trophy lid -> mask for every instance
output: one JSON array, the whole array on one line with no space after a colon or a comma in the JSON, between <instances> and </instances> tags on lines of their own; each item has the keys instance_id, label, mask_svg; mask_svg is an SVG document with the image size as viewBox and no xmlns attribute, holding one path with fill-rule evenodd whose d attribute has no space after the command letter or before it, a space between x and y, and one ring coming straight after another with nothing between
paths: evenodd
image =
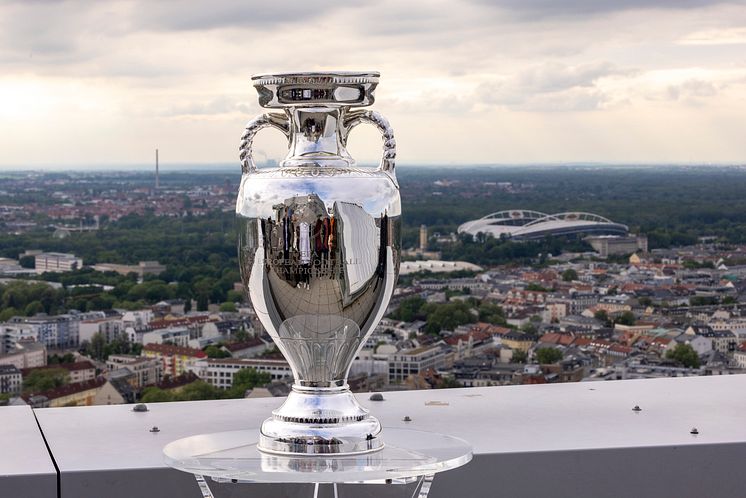
<instances>
[{"instance_id":1,"label":"trophy lid","mask_svg":"<svg viewBox=\"0 0 746 498\"><path fill-rule=\"evenodd\" d=\"M259 94L259 104L266 108L279 108L291 106L311 106L320 105L358 107L371 105L374 101L374 92L381 74L375 71L363 72L329 71L331 72L299 72L253 75L252 81Z\"/></svg>"}]
</instances>

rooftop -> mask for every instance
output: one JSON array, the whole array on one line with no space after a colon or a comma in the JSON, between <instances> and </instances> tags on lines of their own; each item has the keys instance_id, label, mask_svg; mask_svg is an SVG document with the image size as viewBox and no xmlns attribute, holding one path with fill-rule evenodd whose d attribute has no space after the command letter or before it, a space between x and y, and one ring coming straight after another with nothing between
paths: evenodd
<instances>
[{"instance_id":1,"label":"rooftop","mask_svg":"<svg viewBox=\"0 0 746 498\"><path fill-rule=\"evenodd\" d=\"M14 365L7 365L3 364L1 365L0 366L0 374L19 374L22 372Z\"/></svg>"},{"instance_id":2,"label":"rooftop","mask_svg":"<svg viewBox=\"0 0 746 498\"><path fill-rule=\"evenodd\" d=\"M742 496L741 468L746 449L746 427L742 422L746 399L738 394L746 390L746 375L593 382L482 388L386 392L382 402L369 401L368 395L358 395L359 400L380 419L385 429L398 427L448 433L472 443L476 458L464 468L438 475L433 484L431 498L510 496L516 498L543 496L562 497L637 497L686 496L729 497ZM281 398L248 399L148 404L149 412L132 412L132 404L31 410L27 407L0 407L0 424L5 430L0 462L0 488L9 495L65 498L201 496L192 477L165 467L161 451L165 443L199 433L255 428L282 402ZM311 495L311 488L244 484L210 485L217 494L227 486L247 487L246 496ZM355 497L393 496L373 486L356 492ZM160 432L149 432L156 425Z\"/></svg>"},{"instance_id":3,"label":"rooftop","mask_svg":"<svg viewBox=\"0 0 746 498\"><path fill-rule=\"evenodd\" d=\"M172 345L151 343L143 346L143 352L152 352L167 355L177 355L201 358L206 357L206 354L201 350L192 348Z\"/></svg>"},{"instance_id":4,"label":"rooftop","mask_svg":"<svg viewBox=\"0 0 746 498\"><path fill-rule=\"evenodd\" d=\"M97 377L97 378L80 382L76 382L52 389L23 396L27 400L33 397L43 396L50 400L72 395L97 388L106 383L106 379L102 377Z\"/></svg>"},{"instance_id":5,"label":"rooftop","mask_svg":"<svg viewBox=\"0 0 746 498\"><path fill-rule=\"evenodd\" d=\"M96 368L89 360L70 363L65 363L49 364L44 366L21 369L24 377L34 371L41 371L53 369L63 369L70 372L84 370L95 370Z\"/></svg>"},{"instance_id":6,"label":"rooftop","mask_svg":"<svg viewBox=\"0 0 746 498\"><path fill-rule=\"evenodd\" d=\"M205 358L204 360L211 364L218 365L224 364L227 365L264 365L268 366L277 365L282 365L289 366L288 362L283 358L258 358Z\"/></svg>"},{"instance_id":7,"label":"rooftop","mask_svg":"<svg viewBox=\"0 0 746 498\"><path fill-rule=\"evenodd\" d=\"M265 345L264 341L257 337L246 341L229 343L222 346L230 352L234 352Z\"/></svg>"}]
</instances>

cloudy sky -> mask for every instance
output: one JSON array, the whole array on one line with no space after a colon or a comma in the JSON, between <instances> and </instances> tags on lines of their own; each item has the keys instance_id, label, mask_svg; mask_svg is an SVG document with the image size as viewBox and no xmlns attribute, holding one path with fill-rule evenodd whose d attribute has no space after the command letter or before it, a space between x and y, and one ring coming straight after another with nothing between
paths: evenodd
<instances>
[{"instance_id":1,"label":"cloudy sky","mask_svg":"<svg viewBox=\"0 0 746 498\"><path fill-rule=\"evenodd\" d=\"M229 163L235 161L238 138L246 121L260 111L249 75L260 72L306 70L380 70L376 108L387 115L396 130L400 164L549 163L566 162L679 162L746 163L746 3L693 0L345 0L264 1L250 0L90 2L28 0L0 2L0 167L108 166L150 163L157 146L164 163ZM381 143L374 130L359 128L351 140L351 151L362 163L375 161ZM256 141L258 159L281 156L284 142L277 132L267 131Z\"/></svg>"}]
</instances>

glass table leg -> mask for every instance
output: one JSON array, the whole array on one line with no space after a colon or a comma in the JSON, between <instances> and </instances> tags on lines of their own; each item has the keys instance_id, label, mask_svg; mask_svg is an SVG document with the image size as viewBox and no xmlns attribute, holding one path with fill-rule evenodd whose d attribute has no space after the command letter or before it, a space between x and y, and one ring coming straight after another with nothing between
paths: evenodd
<instances>
[{"instance_id":1,"label":"glass table leg","mask_svg":"<svg viewBox=\"0 0 746 498\"><path fill-rule=\"evenodd\" d=\"M418 481L411 498L427 498L434 478L434 474L418 477ZM215 498L203 475L195 474L194 475L201 492L203 498ZM320 487L321 487L320 483L314 483L313 498L319 498ZM333 496L335 498L339 498L337 482L332 484Z\"/></svg>"},{"instance_id":2,"label":"glass table leg","mask_svg":"<svg viewBox=\"0 0 746 498\"><path fill-rule=\"evenodd\" d=\"M411 498L427 498L434 478L434 474L421 476L419 480L419 485L415 487L414 493Z\"/></svg>"},{"instance_id":3,"label":"glass table leg","mask_svg":"<svg viewBox=\"0 0 746 498\"><path fill-rule=\"evenodd\" d=\"M202 494L202 498L215 498L211 491L206 481L203 476L198 474L194 474L196 480Z\"/></svg>"},{"instance_id":4,"label":"glass table leg","mask_svg":"<svg viewBox=\"0 0 746 498\"><path fill-rule=\"evenodd\" d=\"M314 491L313 498L319 498L320 484L315 482L314 487ZM337 483L332 483L333 497L335 498L339 498L338 494L338 490Z\"/></svg>"}]
</instances>

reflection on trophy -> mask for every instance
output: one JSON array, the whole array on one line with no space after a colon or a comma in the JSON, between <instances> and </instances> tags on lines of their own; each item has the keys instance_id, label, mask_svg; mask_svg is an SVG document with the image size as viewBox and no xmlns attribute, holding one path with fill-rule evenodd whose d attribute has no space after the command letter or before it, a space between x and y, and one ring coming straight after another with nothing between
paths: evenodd
<instances>
[{"instance_id":1,"label":"reflection on trophy","mask_svg":"<svg viewBox=\"0 0 746 498\"><path fill-rule=\"evenodd\" d=\"M284 111L261 115L248 123L240 145L243 174L236 209L240 221L239 254L242 278L257 315L290 364L296 381L285 403L262 424L259 447L265 453L292 454L337 454L370 452L382 448L381 424L357 403L346 382L351 363L383 315L391 297L398 276L401 203L394 170L395 144L392 131L383 115L361 108L372 104L378 73L300 73L257 76L253 78L261 106ZM349 132L360 123L372 123L383 134L384 155L378 168L359 168L345 148ZM250 152L254 135L264 127L275 127L288 137L289 153L278 168L256 169Z\"/></svg>"}]
</instances>

